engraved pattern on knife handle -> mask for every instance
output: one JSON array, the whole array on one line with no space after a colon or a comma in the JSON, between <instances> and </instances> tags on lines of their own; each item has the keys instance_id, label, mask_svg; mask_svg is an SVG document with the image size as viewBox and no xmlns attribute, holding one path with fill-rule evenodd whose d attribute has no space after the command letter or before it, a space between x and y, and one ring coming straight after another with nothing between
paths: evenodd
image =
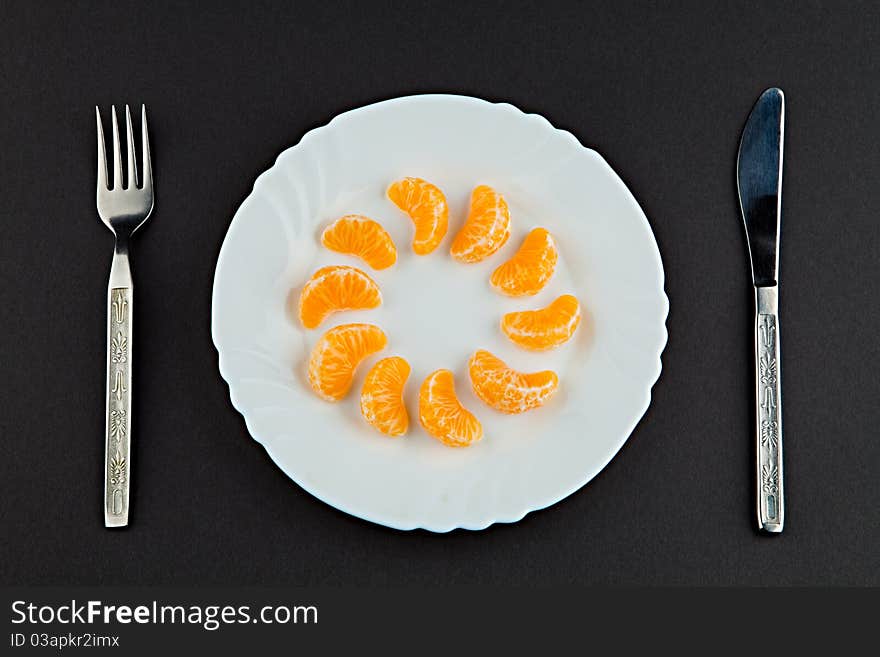
<instances>
[{"instance_id":1,"label":"engraved pattern on knife handle","mask_svg":"<svg viewBox=\"0 0 880 657\"><path fill-rule=\"evenodd\" d=\"M131 397L131 318L132 292L131 288L115 287L109 290L108 300L107 411L105 445L105 525L110 526L125 526L128 522L129 494L130 435L131 421L130 401Z\"/></svg>"},{"instance_id":2,"label":"engraved pattern on knife handle","mask_svg":"<svg viewBox=\"0 0 880 657\"><path fill-rule=\"evenodd\" d=\"M765 531L778 532L782 530L784 515L782 472L782 449L779 341L778 317L774 307L773 312L763 312L759 301L756 326L756 352L757 428L757 504L759 528Z\"/></svg>"}]
</instances>

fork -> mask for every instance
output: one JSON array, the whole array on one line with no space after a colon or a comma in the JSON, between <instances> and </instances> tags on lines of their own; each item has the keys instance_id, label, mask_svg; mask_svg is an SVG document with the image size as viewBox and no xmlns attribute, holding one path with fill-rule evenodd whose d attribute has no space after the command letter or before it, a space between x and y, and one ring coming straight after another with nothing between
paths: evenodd
<instances>
[{"instance_id":1,"label":"fork","mask_svg":"<svg viewBox=\"0 0 880 657\"><path fill-rule=\"evenodd\" d=\"M130 110L126 104L125 113L127 133L127 185L123 185L122 159L116 110L112 106L113 158L113 187L109 186L106 151L100 110L96 106L98 163L96 200L99 217L115 236L115 246L109 279L107 303L108 318L104 487L104 518L106 527L123 527L128 525L131 470L131 412L133 287L129 262L130 237L149 218L154 205L153 186L145 106L141 114L142 152L142 183L139 188Z\"/></svg>"}]
</instances>

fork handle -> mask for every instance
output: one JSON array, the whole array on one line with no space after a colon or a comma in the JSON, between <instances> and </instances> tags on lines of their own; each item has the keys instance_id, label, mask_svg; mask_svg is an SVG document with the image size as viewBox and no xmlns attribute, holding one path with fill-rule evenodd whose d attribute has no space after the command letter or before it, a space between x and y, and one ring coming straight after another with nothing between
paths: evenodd
<instances>
[{"instance_id":1,"label":"fork handle","mask_svg":"<svg viewBox=\"0 0 880 657\"><path fill-rule=\"evenodd\" d=\"M755 373L756 379L756 476L758 525L760 530L771 533L779 533L783 531L784 512L782 445L781 375L779 320L778 311L778 286L756 287L756 333L755 337L756 353Z\"/></svg>"},{"instance_id":2,"label":"fork handle","mask_svg":"<svg viewBox=\"0 0 880 657\"><path fill-rule=\"evenodd\" d=\"M131 394L133 289L127 250L118 240L109 278L107 306L108 311L106 404L104 513L105 527L122 527L128 525L131 459L130 454L131 432Z\"/></svg>"}]
</instances>

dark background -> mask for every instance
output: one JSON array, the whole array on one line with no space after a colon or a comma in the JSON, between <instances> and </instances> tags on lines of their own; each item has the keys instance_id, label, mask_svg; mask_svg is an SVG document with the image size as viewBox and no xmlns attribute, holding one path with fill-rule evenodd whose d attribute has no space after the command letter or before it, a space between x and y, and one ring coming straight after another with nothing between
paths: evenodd
<instances>
[{"instance_id":1,"label":"dark background","mask_svg":"<svg viewBox=\"0 0 880 657\"><path fill-rule=\"evenodd\" d=\"M507 1L457 11L448 3L123 3L4 2L0 22L0 221L0 323L3 394L0 400L0 581L5 584L427 585L468 583L880 584L877 405L878 248L880 63L880 10L872 3L670 3L524 3ZM421 92L453 92L504 101L545 116L603 154L633 191L651 221L663 257L670 301L669 340L651 408L623 450L585 490L514 525L443 535L389 530L339 513L295 487L249 437L219 375L208 322L215 260L234 211L279 152L342 111L382 99ZM95 104L147 104L157 186L156 212L133 246L137 292L133 525L126 531L106 531L101 512L105 345L105 289L113 238L95 217ZM741 125L761 90L781 86L787 97L784 205L781 261L787 512L785 534L771 538L756 535L752 494L752 293L733 177Z\"/></svg>"}]
</instances>

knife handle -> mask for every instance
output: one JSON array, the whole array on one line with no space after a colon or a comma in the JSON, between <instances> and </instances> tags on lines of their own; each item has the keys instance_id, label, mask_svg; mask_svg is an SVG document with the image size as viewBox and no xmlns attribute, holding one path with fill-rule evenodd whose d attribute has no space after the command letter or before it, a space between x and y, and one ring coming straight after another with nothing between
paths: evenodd
<instances>
[{"instance_id":1,"label":"knife handle","mask_svg":"<svg viewBox=\"0 0 880 657\"><path fill-rule=\"evenodd\" d=\"M781 372L778 306L778 286L755 287L756 299L755 367L756 383L756 479L758 526L761 531L772 533L782 533L784 517L783 472L782 449Z\"/></svg>"}]
</instances>

